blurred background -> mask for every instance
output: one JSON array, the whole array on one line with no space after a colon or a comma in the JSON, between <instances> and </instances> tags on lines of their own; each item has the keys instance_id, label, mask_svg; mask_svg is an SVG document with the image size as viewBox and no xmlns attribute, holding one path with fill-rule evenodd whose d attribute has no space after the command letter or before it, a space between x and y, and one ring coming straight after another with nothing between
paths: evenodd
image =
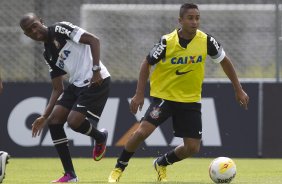
<instances>
[{"instance_id":1,"label":"blurred background","mask_svg":"<svg viewBox=\"0 0 282 184\"><path fill-rule=\"evenodd\" d=\"M59 21L69 21L97 35L101 40L101 59L111 72L113 81L132 81L137 80L140 63L156 42L160 39L161 35L168 33L178 27L178 19L179 5L187 1L143 0L78 0L27 0L23 1L15 0L0 0L0 63L2 76L6 82L24 82L49 81L49 76L42 55L42 44L32 41L23 34L18 24L22 15L28 12L34 12L43 19L47 26ZM269 80L280 81L281 76L281 45L279 41L281 34L281 9L279 0L229 0L225 1L215 0L193 0L194 4L198 2L201 13L201 29L215 37L223 46L225 50L232 60L238 72L240 78L255 80ZM206 79L215 79L226 77L219 66L207 61L206 74Z\"/></svg>"},{"instance_id":2,"label":"blurred background","mask_svg":"<svg viewBox=\"0 0 282 184\"><path fill-rule=\"evenodd\" d=\"M281 130L282 89L281 78L282 66L281 26L282 0L195 0L191 1L175 0L43 0L0 0L0 68L4 86L3 92L0 96L0 149L6 150L15 157L48 157L56 156L50 136L46 128L42 135L35 139L31 139L31 123L44 111L51 92L49 72L42 55L43 51L43 44L35 42L25 36L19 26L19 21L24 13L33 12L43 19L47 26L60 21L68 21L83 28L99 37L101 42L101 60L106 65L112 76L112 90L98 126L108 128L109 134L107 156L117 156L144 113L151 99L146 98L142 113L135 115L131 114L128 109L128 103L135 91L139 70L140 63L161 36L171 32L178 27L178 17L180 5L189 1L198 4L201 16L201 22L200 29L214 36L223 46L227 54L232 60L243 87L250 97L249 109L245 111L235 101L232 85L223 72L220 66L207 59L206 66L206 77L203 86L203 146L198 156L211 157L219 156L242 157L282 157ZM159 155L179 144L182 140L173 138L171 123L165 123L143 144L136 155L142 157ZM93 143L89 138L73 132L66 126L67 132L74 156L89 156L89 150Z\"/></svg>"}]
</instances>

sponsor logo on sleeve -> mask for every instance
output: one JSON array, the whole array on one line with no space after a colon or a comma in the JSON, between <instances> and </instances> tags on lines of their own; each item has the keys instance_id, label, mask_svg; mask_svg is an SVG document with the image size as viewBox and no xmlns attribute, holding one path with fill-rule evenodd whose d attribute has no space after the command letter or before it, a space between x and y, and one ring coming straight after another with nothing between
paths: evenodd
<instances>
[{"instance_id":1,"label":"sponsor logo on sleeve","mask_svg":"<svg viewBox=\"0 0 282 184\"><path fill-rule=\"evenodd\" d=\"M220 47L219 46L217 41L212 37L210 37L210 40L213 44L218 51Z\"/></svg>"},{"instance_id":2,"label":"sponsor logo on sleeve","mask_svg":"<svg viewBox=\"0 0 282 184\"><path fill-rule=\"evenodd\" d=\"M167 45L163 44L163 37L161 41L159 44L158 43L156 48L152 55L155 59L158 59L161 54L164 50L166 46Z\"/></svg>"},{"instance_id":3,"label":"sponsor logo on sleeve","mask_svg":"<svg viewBox=\"0 0 282 184\"><path fill-rule=\"evenodd\" d=\"M67 35L69 37L70 37L71 31L64 27L58 25L56 26L55 27L55 32L56 32Z\"/></svg>"}]
</instances>

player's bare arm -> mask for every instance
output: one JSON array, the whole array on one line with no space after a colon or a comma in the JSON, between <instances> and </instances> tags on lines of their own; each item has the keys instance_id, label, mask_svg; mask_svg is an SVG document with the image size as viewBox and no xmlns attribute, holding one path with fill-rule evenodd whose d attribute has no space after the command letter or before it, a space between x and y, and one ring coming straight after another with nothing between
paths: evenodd
<instances>
[{"instance_id":1,"label":"player's bare arm","mask_svg":"<svg viewBox=\"0 0 282 184\"><path fill-rule=\"evenodd\" d=\"M63 92L64 88L63 81L63 76L59 76L52 79L52 92L47 106L43 115L43 117L47 118L51 113L54 107L56 102L59 97Z\"/></svg>"},{"instance_id":2,"label":"player's bare arm","mask_svg":"<svg viewBox=\"0 0 282 184\"><path fill-rule=\"evenodd\" d=\"M86 32L81 36L80 40L80 44L81 43L85 44L90 45L93 61L93 66L99 66L100 64L100 43L99 38L92 34L87 32ZM97 71L93 71L93 76L89 85L90 86L94 83L101 84L103 80L100 73L100 72L99 68Z\"/></svg>"},{"instance_id":3,"label":"player's bare arm","mask_svg":"<svg viewBox=\"0 0 282 184\"><path fill-rule=\"evenodd\" d=\"M138 107L141 112L144 102L144 95L147 82L150 72L150 66L147 60L148 59L144 59L143 63L142 61L140 72L139 75L139 79L137 85L136 92L132 99L131 98L130 109L133 114L136 114L138 109Z\"/></svg>"},{"instance_id":4,"label":"player's bare arm","mask_svg":"<svg viewBox=\"0 0 282 184\"><path fill-rule=\"evenodd\" d=\"M47 106L43 114L33 122L32 127L32 137L35 137L40 135L42 130L46 123L46 121L45 121L51 113L54 107L57 100L62 93L64 89L63 82L63 76L59 76L52 79L52 85L53 87L51 95Z\"/></svg>"},{"instance_id":5,"label":"player's bare arm","mask_svg":"<svg viewBox=\"0 0 282 184\"><path fill-rule=\"evenodd\" d=\"M239 104L245 108L247 111L248 107L249 97L245 91L243 90L241 85L239 81L233 65L229 58L226 55L225 57L220 63L224 71L228 77L231 81L233 85L235 93L236 100L237 100Z\"/></svg>"}]
</instances>

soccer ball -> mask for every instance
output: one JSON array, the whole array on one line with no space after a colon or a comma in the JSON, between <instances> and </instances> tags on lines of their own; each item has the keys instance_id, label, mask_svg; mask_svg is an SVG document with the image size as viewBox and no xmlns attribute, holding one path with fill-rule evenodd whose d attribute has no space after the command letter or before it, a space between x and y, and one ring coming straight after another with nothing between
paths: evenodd
<instances>
[{"instance_id":1,"label":"soccer ball","mask_svg":"<svg viewBox=\"0 0 282 184\"><path fill-rule=\"evenodd\" d=\"M236 166L233 160L227 157L218 157L212 161L209 167L209 175L213 182L218 184L220 183L224 183L226 184L231 182L234 178L236 174Z\"/></svg>"}]
</instances>

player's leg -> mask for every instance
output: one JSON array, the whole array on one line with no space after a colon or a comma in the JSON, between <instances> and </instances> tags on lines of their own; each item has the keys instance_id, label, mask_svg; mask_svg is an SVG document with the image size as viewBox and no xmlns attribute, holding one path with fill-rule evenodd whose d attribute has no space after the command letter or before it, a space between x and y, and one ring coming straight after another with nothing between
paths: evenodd
<instances>
[{"instance_id":1,"label":"player's leg","mask_svg":"<svg viewBox=\"0 0 282 184\"><path fill-rule=\"evenodd\" d=\"M168 152L162 156L155 159L153 163L154 167L158 174L158 176L157 180L160 181L167 181L166 167L169 165L171 165L176 162L178 162L186 158L190 157L198 152L200 148L201 140L199 139L187 138L183 138L184 142L184 144L177 146L175 149Z\"/></svg>"},{"instance_id":2,"label":"player's leg","mask_svg":"<svg viewBox=\"0 0 282 184\"><path fill-rule=\"evenodd\" d=\"M110 174L109 178L108 179L109 182L118 182L120 178L122 173L125 169L127 166L130 159L133 155L135 151L144 140L162 123L171 115L170 110L170 103L161 99L155 98L154 98L144 117L136 131L130 137L117 161L115 168Z\"/></svg>"},{"instance_id":3,"label":"player's leg","mask_svg":"<svg viewBox=\"0 0 282 184\"><path fill-rule=\"evenodd\" d=\"M183 138L183 144L179 145L175 149L168 152L154 161L154 166L158 174L158 181L167 181L166 176L166 166L171 165L176 162L180 161L193 155L199 152L200 147L201 143L202 128L201 113L201 104L195 103L187 103L189 104L181 103L175 103L174 109L173 120L174 136Z\"/></svg>"},{"instance_id":4,"label":"player's leg","mask_svg":"<svg viewBox=\"0 0 282 184\"><path fill-rule=\"evenodd\" d=\"M88 136L92 137L95 141L95 145L93 151L93 158L94 160L99 161L104 155L106 151L106 145L108 134L107 130L103 129L100 130L96 129L93 123L90 122L94 121L98 121L97 118L92 118L81 113L76 111L71 111L68 118L67 122L68 122L70 127L75 131Z\"/></svg>"},{"instance_id":5,"label":"player's leg","mask_svg":"<svg viewBox=\"0 0 282 184\"><path fill-rule=\"evenodd\" d=\"M68 140L64 130L64 123L66 122L66 118L69 113L69 109L66 108L60 105L56 105L53 110L49 117L47 118L47 122L54 145L62 163L65 172L64 176L58 179L59 180L55 180L52 182L68 182L72 181L75 182L77 181L77 177L75 173L70 153L68 146Z\"/></svg>"},{"instance_id":6,"label":"player's leg","mask_svg":"<svg viewBox=\"0 0 282 184\"><path fill-rule=\"evenodd\" d=\"M54 145L62 163L64 170L65 173L63 177L62 177L57 180L52 181L55 182L66 182L71 181L75 182L78 180L74 169L69 149L68 145L68 141L64 128L64 123L66 122L67 118L68 115L74 103L77 99L76 95L75 94L75 86L73 85L69 85L64 91L63 95L59 98L52 112L48 118L47 117L47 122Z\"/></svg>"},{"instance_id":7,"label":"player's leg","mask_svg":"<svg viewBox=\"0 0 282 184\"><path fill-rule=\"evenodd\" d=\"M95 141L95 145L93 151L93 160L97 161L101 160L104 155L106 151L106 145L108 134L107 130L103 129L97 130L93 122L99 122L99 120L105 105L108 98L109 92L110 78L106 78L101 85L97 85L89 87L88 86L81 88L77 88L78 98L74 105L73 104L72 110L69 115L67 121L70 127L75 131L86 135L92 137Z\"/></svg>"},{"instance_id":8,"label":"player's leg","mask_svg":"<svg viewBox=\"0 0 282 184\"><path fill-rule=\"evenodd\" d=\"M170 154L167 155L168 161L172 160L171 161L170 163L178 162L177 161L177 157L179 160L179 161L187 158L190 157L199 152L201 143L201 139L189 138L183 138L184 142L185 143L176 147L173 154L171 154L175 156L170 157ZM174 160L175 157L175 162Z\"/></svg>"},{"instance_id":9,"label":"player's leg","mask_svg":"<svg viewBox=\"0 0 282 184\"><path fill-rule=\"evenodd\" d=\"M140 124L136 131L132 134L125 146L123 151L121 155L118 159L116 166L117 168L121 168L123 171L125 168L128 164L129 159L131 158L136 150L139 146L156 128L156 126L152 124L147 121L143 120Z\"/></svg>"},{"instance_id":10,"label":"player's leg","mask_svg":"<svg viewBox=\"0 0 282 184\"><path fill-rule=\"evenodd\" d=\"M112 183L117 182L118 182L123 172L127 166L130 159L133 155L138 147L156 128L156 126L152 124L147 121L142 121L138 128L137 129L131 136L125 146L122 152L117 161L116 165L114 169L110 174L109 179L108 177L108 182Z\"/></svg>"},{"instance_id":11,"label":"player's leg","mask_svg":"<svg viewBox=\"0 0 282 184\"><path fill-rule=\"evenodd\" d=\"M1 184L3 180L4 180L6 168L6 164L8 163L8 160L10 157L8 153L3 151L0 151L0 182Z\"/></svg>"}]
</instances>

